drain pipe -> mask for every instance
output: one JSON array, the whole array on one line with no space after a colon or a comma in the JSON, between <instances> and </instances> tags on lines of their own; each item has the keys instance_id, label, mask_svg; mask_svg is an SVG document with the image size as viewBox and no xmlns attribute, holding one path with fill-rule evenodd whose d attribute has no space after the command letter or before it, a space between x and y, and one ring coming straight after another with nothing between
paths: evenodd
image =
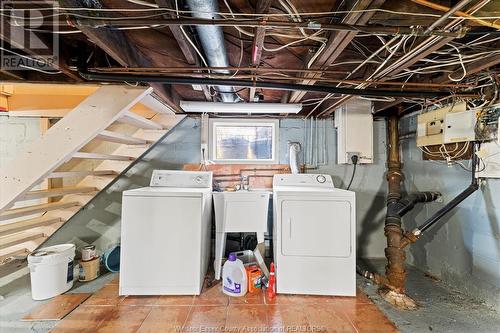
<instances>
[{"instance_id":1,"label":"drain pipe","mask_svg":"<svg viewBox=\"0 0 500 333\"><path fill-rule=\"evenodd\" d=\"M393 115L389 118L388 125L388 159L387 163L388 167L387 178L388 185L387 214L385 221L384 233L387 239L387 246L385 250L385 255L387 259L386 276L388 282L396 292L404 294L404 283L406 279L405 262L406 257L404 251L400 249L400 244L403 234L401 226L401 218L396 214L392 214L401 197L401 184L403 180L403 176L401 167L399 141L398 124L399 119L397 115Z\"/></svg>"},{"instance_id":2,"label":"drain pipe","mask_svg":"<svg viewBox=\"0 0 500 333\"><path fill-rule=\"evenodd\" d=\"M414 207L416 203L435 201L441 194L437 192L421 192L410 195L403 199L401 197L401 184L403 180L403 174L401 168L398 125L399 119L397 115L392 115L388 121L388 156L387 165L388 169L387 176L388 187L387 210L385 221L384 233L387 239L387 246L385 250L385 255L387 259L386 271L384 276L364 270L357 266L357 272L361 275L381 285L379 292L384 299L395 306L406 309L413 309L417 308L417 304L409 297L405 293L406 274L405 265L406 256L402 244L404 239L401 218Z\"/></svg>"},{"instance_id":3,"label":"drain pipe","mask_svg":"<svg viewBox=\"0 0 500 333\"><path fill-rule=\"evenodd\" d=\"M476 145L474 145L472 156L472 168L471 177L472 177L470 185L447 204L428 219L420 226L410 232L406 232L402 241L400 245L401 249L405 248L408 245L417 241L425 231L431 227L437 222L445 215L457 206L472 194L479 189L479 181L476 177L476 171L478 160L476 153Z\"/></svg>"},{"instance_id":4,"label":"drain pipe","mask_svg":"<svg viewBox=\"0 0 500 333\"><path fill-rule=\"evenodd\" d=\"M228 67L229 64L222 27L209 25L197 25L196 28L202 47L210 67ZM217 0L187 0L186 2L191 11L191 15L196 18L207 19L218 19L220 18L218 14L219 10ZM234 88L229 86L216 86L219 94L223 102L237 102L239 99L235 92ZM215 73L230 74L229 70L214 70Z\"/></svg>"}]
</instances>

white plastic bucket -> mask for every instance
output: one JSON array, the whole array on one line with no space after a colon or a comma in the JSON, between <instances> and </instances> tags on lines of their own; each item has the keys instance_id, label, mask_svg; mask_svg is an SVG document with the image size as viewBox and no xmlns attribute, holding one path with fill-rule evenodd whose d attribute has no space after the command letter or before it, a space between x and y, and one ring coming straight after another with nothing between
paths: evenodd
<instances>
[{"instance_id":1,"label":"white plastic bucket","mask_svg":"<svg viewBox=\"0 0 500 333\"><path fill-rule=\"evenodd\" d=\"M28 256L28 265L30 269L32 299L36 300L44 300L61 294L70 289L73 285L73 262L75 255L75 245L71 244L62 244L58 245L42 248L32 253Z\"/></svg>"}]
</instances>

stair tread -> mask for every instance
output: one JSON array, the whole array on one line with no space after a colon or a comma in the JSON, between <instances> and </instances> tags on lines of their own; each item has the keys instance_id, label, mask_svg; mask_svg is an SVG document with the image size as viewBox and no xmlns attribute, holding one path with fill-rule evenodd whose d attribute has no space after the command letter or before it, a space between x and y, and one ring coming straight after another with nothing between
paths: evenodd
<instances>
[{"instance_id":1,"label":"stair tread","mask_svg":"<svg viewBox=\"0 0 500 333\"><path fill-rule=\"evenodd\" d=\"M0 249L4 249L12 246L32 240L38 239L41 238L45 238L46 236L47 235L42 232L18 232L20 233L16 233L9 235L1 237L0 238Z\"/></svg>"},{"instance_id":2,"label":"stair tread","mask_svg":"<svg viewBox=\"0 0 500 333\"><path fill-rule=\"evenodd\" d=\"M10 209L5 211L0 214L0 221L19 217L39 213L54 210L60 209L67 208L81 205L77 202L56 202L54 203L49 203L34 205L23 207Z\"/></svg>"},{"instance_id":3,"label":"stair tread","mask_svg":"<svg viewBox=\"0 0 500 333\"><path fill-rule=\"evenodd\" d=\"M96 136L96 138L101 140L124 144L133 145L145 145L151 143L149 140L146 140L139 138L116 132L105 130Z\"/></svg>"},{"instance_id":4,"label":"stair tread","mask_svg":"<svg viewBox=\"0 0 500 333\"><path fill-rule=\"evenodd\" d=\"M21 200L28 200L40 198L47 197L61 196L69 194L85 193L90 192L97 191L96 187L71 186L66 187L54 188L39 190L29 191L23 196Z\"/></svg>"},{"instance_id":5,"label":"stair tread","mask_svg":"<svg viewBox=\"0 0 500 333\"><path fill-rule=\"evenodd\" d=\"M112 160L123 161L132 161L136 159L135 157L122 155L103 154L99 153L79 152L78 152L73 155L73 158L92 159Z\"/></svg>"},{"instance_id":6,"label":"stair tread","mask_svg":"<svg viewBox=\"0 0 500 333\"><path fill-rule=\"evenodd\" d=\"M91 170L87 171L57 171L50 174L47 178L68 178L75 177L96 176L117 175L117 172L113 170Z\"/></svg>"},{"instance_id":7,"label":"stair tread","mask_svg":"<svg viewBox=\"0 0 500 333\"><path fill-rule=\"evenodd\" d=\"M3 236L9 234L42 226L44 226L56 223L65 222L61 218L57 217L49 217L41 216L43 217L34 218L0 225L0 236Z\"/></svg>"},{"instance_id":8,"label":"stair tread","mask_svg":"<svg viewBox=\"0 0 500 333\"><path fill-rule=\"evenodd\" d=\"M127 124L140 128L147 129L151 129L162 130L163 126L162 125L144 117L137 114L129 111L124 113L123 117L118 120L118 122L126 123Z\"/></svg>"}]
</instances>

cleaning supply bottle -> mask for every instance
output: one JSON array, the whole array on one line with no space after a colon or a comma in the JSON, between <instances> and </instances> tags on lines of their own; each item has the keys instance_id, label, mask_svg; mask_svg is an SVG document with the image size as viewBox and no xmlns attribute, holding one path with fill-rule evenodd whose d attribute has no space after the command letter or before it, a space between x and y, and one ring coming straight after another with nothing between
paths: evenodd
<instances>
[{"instance_id":1,"label":"cleaning supply bottle","mask_svg":"<svg viewBox=\"0 0 500 333\"><path fill-rule=\"evenodd\" d=\"M270 267L270 274L267 289L267 297L270 299L274 298L276 294L276 288L275 269L274 264L275 263L271 262Z\"/></svg>"},{"instance_id":2,"label":"cleaning supply bottle","mask_svg":"<svg viewBox=\"0 0 500 333\"><path fill-rule=\"evenodd\" d=\"M222 276L223 280L222 285L223 292L228 295L238 297L244 296L247 292L248 283L246 271L242 261L236 258L236 253L230 253L228 259L225 263L223 267Z\"/></svg>"}]
</instances>

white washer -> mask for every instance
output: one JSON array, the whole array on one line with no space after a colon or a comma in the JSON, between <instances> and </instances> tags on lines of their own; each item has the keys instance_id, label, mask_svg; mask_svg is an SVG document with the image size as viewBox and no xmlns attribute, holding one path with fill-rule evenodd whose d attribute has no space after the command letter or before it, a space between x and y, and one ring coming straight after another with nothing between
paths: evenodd
<instances>
[{"instance_id":1,"label":"white washer","mask_svg":"<svg viewBox=\"0 0 500 333\"><path fill-rule=\"evenodd\" d=\"M210 255L210 239L212 208L212 172L202 172L155 170L152 176L150 187L123 191L121 234L121 255L119 290L119 295L196 295L200 294L207 269Z\"/></svg>"},{"instance_id":2,"label":"white washer","mask_svg":"<svg viewBox=\"0 0 500 333\"><path fill-rule=\"evenodd\" d=\"M356 278L355 274L356 254L356 245L355 192L335 189L330 175L306 174L280 174L273 177L273 203L274 210L273 241L274 259L276 271L276 293L296 294L356 296Z\"/></svg>"}]
</instances>

